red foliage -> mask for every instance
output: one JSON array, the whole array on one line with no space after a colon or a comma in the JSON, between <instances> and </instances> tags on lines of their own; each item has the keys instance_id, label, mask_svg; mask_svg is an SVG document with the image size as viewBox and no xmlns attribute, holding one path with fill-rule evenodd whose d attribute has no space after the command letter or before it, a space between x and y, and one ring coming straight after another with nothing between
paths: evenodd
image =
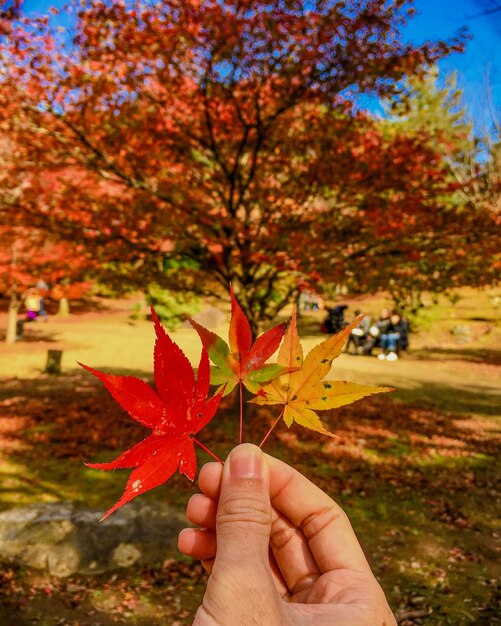
<instances>
[{"instance_id":1,"label":"red foliage","mask_svg":"<svg viewBox=\"0 0 501 626\"><path fill-rule=\"evenodd\" d=\"M88 291L90 283L86 282L71 282L81 277L84 272L92 267L92 261L84 247L64 242L57 242L48 240L45 232L37 228L0 226L0 294L13 297L23 292L26 288L34 286L41 279L53 287L51 294L56 296L59 292L59 297L78 298ZM62 280L64 284L57 284Z\"/></svg>"},{"instance_id":2,"label":"red foliage","mask_svg":"<svg viewBox=\"0 0 501 626\"><path fill-rule=\"evenodd\" d=\"M154 354L154 368L156 392L145 382L135 377L105 374L87 366L82 366L102 381L115 400L137 421L153 431L148 437L125 452L112 462L88 464L92 468L107 470L122 468L134 468L121 499L104 515L103 520L120 507L142 493L160 485L169 479L177 470L193 481L196 473L196 460L193 437L214 417L221 399L221 393L208 400L210 374L208 354L203 349L196 381L190 363L179 347L167 336L152 308L152 316L155 324L156 338Z\"/></svg>"},{"instance_id":3,"label":"red foliage","mask_svg":"<svg viewBox=\"0 0 501 626\"><path fill-rule=\"evenodd\" d=\"M481 255L473 256L480 270L467 257L458 258L454 251L472 246L467 232L460 230L456 211L444 198L451 178L446 164L427 138L394 136L355 110L357 92L383 96L396 92L398 81L461 45L462 39L414 47L401 42L401 23L413 13L408 2L316 3L307 9L296 3L230 0L175 0L155 4L94 2L78 10L75 38L71 41L51 30L48 18L31 18L17 27L0 51L8 71L0 98L1 112L16 150L10 155L9 178L19 176L26 182L16 208L32 222L62 238L84 244L97 263L127 264L121 279L143 285L150 280L167 281L163 259L185 264L173 278L176 288L206 289L232 282L253 328L296 297L300 280L318 277L367 289L386 287L390 278L403 284L433 287L482 280ZM489 220L487 213L468 213L470 226Z\"/></svg>"}]
</instances>

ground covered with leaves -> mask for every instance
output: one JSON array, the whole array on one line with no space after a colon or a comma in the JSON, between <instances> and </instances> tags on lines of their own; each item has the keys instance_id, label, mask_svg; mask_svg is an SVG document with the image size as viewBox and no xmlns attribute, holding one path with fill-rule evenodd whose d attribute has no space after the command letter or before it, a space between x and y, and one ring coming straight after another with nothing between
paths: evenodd
<instances>
[{"instance_id":1,"label":"ground covered with leaves","mask_svg":"<svg viewBox=\"0 0 501 626\"><path fill-rule=\"evenodd\" d=\"M391 396L372 397L327 415L326 426L340 437L335 441L295 426L289 430L283 426L267 442L264 449L297 467L345 507L401 625L435 625L500 624L499 607L501 600L499 553L501 545L501 443L495 396L490 392L500 364L493 350L484 358L468 346L436 354L417 349L395 366L372 359L346 356L342 364L352 380L371 378L375 383L414 381ZM28 380L20 376L3 378L0 393L0 509L36 502L72 501L83 507L105 510L117 499L125 484L128 472L99 473L85 467L81 461L106 461L149 432L131 420L90 376L73 368L57 378L43 375ZM160 561L155 568L134 568L96 577L54 578L40 572L5 564L0 573L0 623L89 626L170 624L177 626L190 624L204 589L205 577L200 565L183 559ZM214 420L200 436L217 454L224 458L236 441L239 419L231 397L225 399L221 419ZM259 441L277 415L273 407L248 406L243 439ZM179 475L172 482L144 495L182 508L196 487ZM434 375L435 383L419 380L420 367ZM210 459L199 451L200 464ZM148 377L147 370L132 373ZM440 372L452 372L446 380Z\"/></svg>"}]
</instances>

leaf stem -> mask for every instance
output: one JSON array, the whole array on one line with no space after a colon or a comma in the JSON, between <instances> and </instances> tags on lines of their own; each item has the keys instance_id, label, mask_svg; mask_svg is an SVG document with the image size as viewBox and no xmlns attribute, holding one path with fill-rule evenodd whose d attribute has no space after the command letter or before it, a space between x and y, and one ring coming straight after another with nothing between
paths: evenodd
<instances>
[{"instance_id":1,"label":"leaf stem","mask_svg":"<svg viewBox=\"0 0 501 626\"><path fill-rule=\"evenodd\" d=\"M203 444L198 440L195 438L193 438L193 442L195 443L207 453L217 461L221 464L224 465L223 461Z\"/></svg>"},{"instance_id":2,"label":"leaf stem","mask_svg":"<svg viewBox=\"0 0 501 626\"><path fill-rule=\"evenodd\" d=\"M240 411L239 432L239 444L243 443L242 442L243 434L243 387L242 380L239 381L240 403Z\"/></svg>"},{"instance_id":3,"label":"leaf stem","mask_svg":"<svg viewBox=\"0 0 501 626\"><path fill-rule=\"evenodd\" d=\"M284 409L283 409L270 428L264 437L259 445L259 448L261 448L268 438L273 430L276 426L282 417L284 412Z\"/></svg>"}]
</instances>

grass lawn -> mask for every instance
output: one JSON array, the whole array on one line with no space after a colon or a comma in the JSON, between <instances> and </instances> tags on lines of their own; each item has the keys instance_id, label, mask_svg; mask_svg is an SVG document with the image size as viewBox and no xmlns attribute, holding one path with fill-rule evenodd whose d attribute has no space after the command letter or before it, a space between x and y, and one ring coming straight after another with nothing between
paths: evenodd
<instances>
[{"instance_id":1,"label":"grass lawn","mask_svg":"<svg viewBox=\"0 0 501 626\"><path fill-rule=\"evenodd\" d=\"M422 313L419 323L420 332L411 337L411 351L394 364L372 358L343 355L335 362L330 378L398 387L391 396L377 396L326 415L326 424L340 436L335 442L300 428L281 426L264 449L294 465L344 506L402 625L425 624L500 624L499 607L501 600L499 555L501 532L499 406L500 332L495 320L498 316L487 293L465 290L455 307L444 301ZM77 360L108 371L151 377L153 333L151 322L130 320L131 302L120 302L110 308L28 326L26 341L0 350L0 509L36 502L73 501L84 507L107 509L120 497L128 472L97 472L84 467L82 460L108 460L147 433L120 410L94 380L75 365ZM133 569L94 578L54 579L42 573L6 565L0 575L0 623L101 625L114 624L190 624L206 580L200 567L181 558L144 571ZM211 423L200 438L224 458L237 437L237 417L229 398L219 419ZM167 501L182 508L195 487L184 478L179 477L142 497ZM248 405L244 438L258 442L276 415L276 411ZM316 331L321 314L310 314L300 325L306 351L323 338ZM55 378L42 374L48 348L63 349L63 374ZM173 334L193 362L199 355L198 336L186 327ZM382 299L368 298L351 303L366 312L376 313ZM226 320L207 314L224 337ZM200 463L209 459L200 451Z\"/></svg>"}]
</instances>

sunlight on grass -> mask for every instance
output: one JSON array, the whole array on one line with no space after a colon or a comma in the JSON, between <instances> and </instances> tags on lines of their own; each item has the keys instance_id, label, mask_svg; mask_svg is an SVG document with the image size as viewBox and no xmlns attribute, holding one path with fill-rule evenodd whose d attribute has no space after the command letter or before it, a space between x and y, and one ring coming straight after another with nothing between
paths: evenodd
<instances>
[{"instance_id":1,"label":"sunlight on grass","mask_svg":"<svg viewBox=\"0 0 501 626\"><path fill-rule=\"evenodd\" d=\"M394 364L344 354L335 362L330 378L395 386L399 391L384 399L368 400L326 416L326 424L341 436L339 440L321 440L298 428L286 429L282 424L266 444L266 451L293 465L329 494L346 510L378 576L388 593L393 606L422 612L427 626L470 625L497 596L492 581L500 575L494 543L501 534L496 478L501 472L496 445L499 429L495 347L497 334L485 294L481 294L482 310L474 316L474 292L453 308L442 300L425 314L429 323L412 341L411 351ZM92 378L79 370L76 359L114 373L133 374L152 382L153 329L150 322L131 322L124 313L60 323L53 319L46 325L64 350L63 373L60 377L38 376L45 358L49 341L14 346L20 352L0 359L0 375L8 376L0 398L9 416L1 418L5 447L0 454L0 510L40 502L72 501L76 506L105 511L122 495L130 470L107 472L87 468L82 461L107 462L138 441L141 433L126 425L126 416L110 408L112 404ZM147 592L128 597L120 586L94 590L88 607L107 619L119 613L149 624L161 614L159 598ZM215 420L204 432L204 440L223 459L236 441L238 423L230 399L219 421ZM141 499L168 503L182 510L197 486L178 474L165 485L144 494ZM257 441L272 420L272 412L261 414L246 406L245 438ZM194 364L199 358L200 342L191 329L181 328L173 334ZM489 326L487 334L475 336L471 344L459 345L449 330L456 324L469 324L473 334ZM314 320L302 319L309 334L304 337L305 352L325 338L317 332L319 315ZM187 607L192 596L188 581L176 595L179 606ZM375 314L383 301L375 299L360 306ZM197 452L199 467L210 458ZM227 325L216 330L226 338ZM127 574L131 582L136 573ZM132 584L140 587L141 578Z\"/></svg>"},{"instance_id":2,"label":"sunlight on grass","mask_svg":"<svg viewBox=\"0 0 501 626\"><path fill-rule=\"evenodd\" d=\"M87 505L92 508L103 508L105 502L111 502L116 495L119 489L113 476L103 472L99 477L91 475L91 470L87 470L83 464L65 460L56 459L52 460L40 459L32 464L16 463L6 458L0 465L0 474L2 481L2 490L0 494L0 508L5 509L12 505L21 506L41 502L71 501Z\"/></svg>"}]
</instances>

